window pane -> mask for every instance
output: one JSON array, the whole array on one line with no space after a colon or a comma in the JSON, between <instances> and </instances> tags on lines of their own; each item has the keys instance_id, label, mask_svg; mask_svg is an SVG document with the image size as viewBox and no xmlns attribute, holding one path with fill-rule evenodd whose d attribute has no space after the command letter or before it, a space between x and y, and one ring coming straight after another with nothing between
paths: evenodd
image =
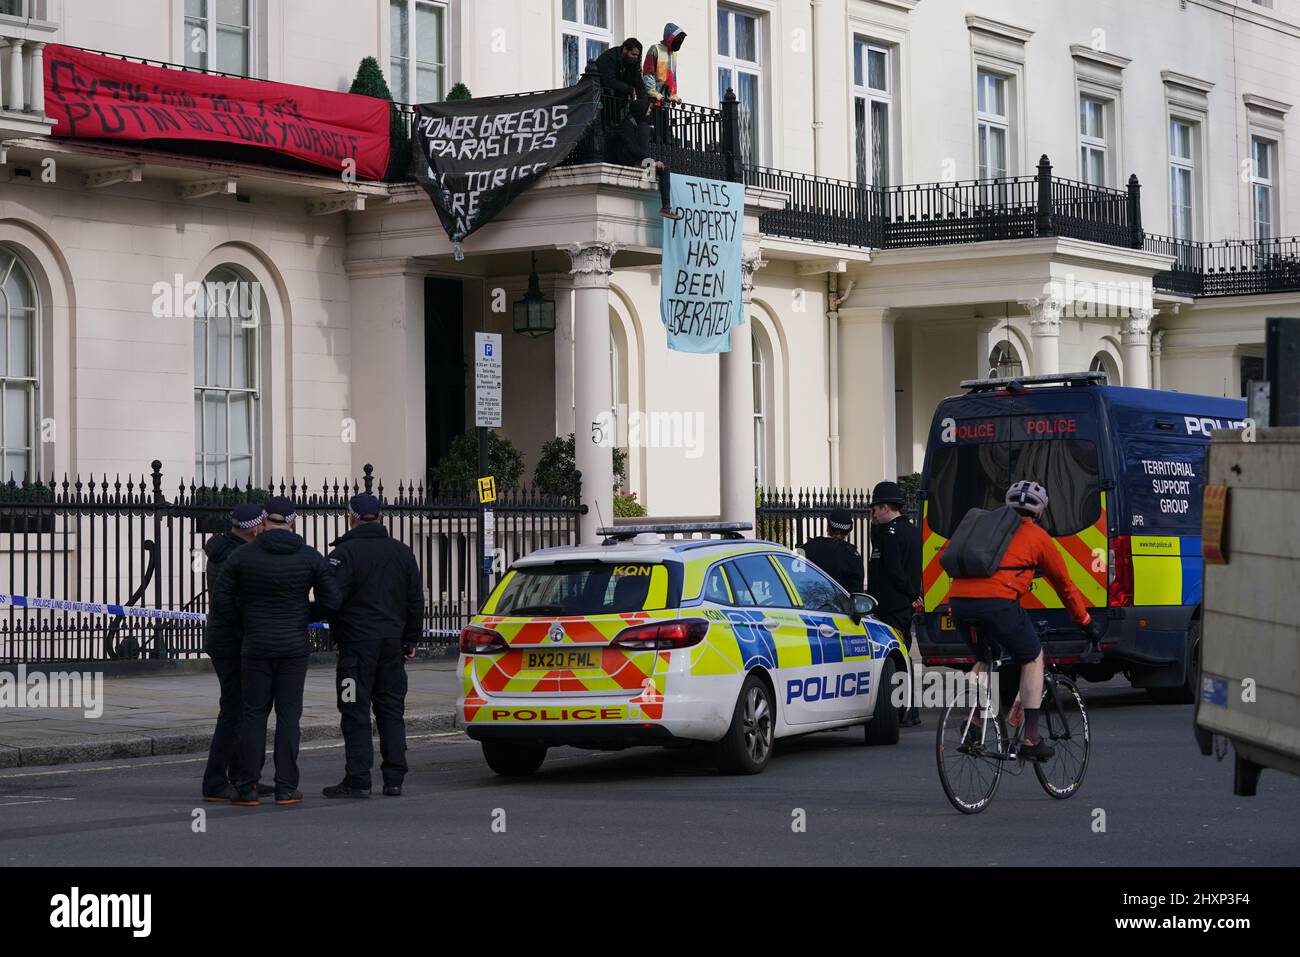
<instances>
[{"instance_id":1,"label":"window pane","mask_svg":"<svg viewBox=\"0 0 1300 957\"><path fill-rule=\"evenodd\" d=\"M203 451L208 455L219 454L223 455L227 452L226 444L227 440L225 393L206 393L204 397L204 433L205 447Z\"/></svg>"},{"instance_id":2,"label":"window pane","mask_svg":"<svg viewBox=\"0 0 1300 957\"><path fill-rule=\"evenodd\" d=\"M844 611L842 592L832 581L814 567L806 562L799 562L788 556L779 556L777 560L785 571L798 593L800 606L811 610L834 613Z\"/></svg>"},{"instance_id":3,"label":"window pane","mask_svg":"<svg viewBox=\"0 0 1300 957\"><path fill-rule=\"evenodd\" d=\"M730 28L731 16L726 10L720 7L717 12L718 28L718 52L723 55L730 55L731 50L730 35Z\"/></svg>"},{"instance_id":4,"label":"window pane","mask_svg":"<svg viewBox=\"0 0 1300 957\"><path fill-rule=\"evenodd\" d=\"M732 579L733 590L737 591L737 604L764 606L790 607L791 600L774 567L766 556L739 557L732 565L739 574ZM743 587L737 588L737 578L743 582Z\"/></svg>"},{"instance_id":5,"label":"window pane","mask_svg":"<svg viewBox=\"0 0 1300 957\"><path fill-rule=\"evenodd\" d=\"M855 41L854 46L853 67L854 71L853 84L860 87L864 84L863 73L863 63L866 53L866 45L859 41Z\"/></svg>"},{"instance_id":6,"label":"window pane","mask_svg":"<svg viewBox=\"0 0 1300 957\"><path fill-rule=\"evenodd\" d=\"M226 318L217 318L208 321L209 335L209 351L208 384L227 387L230 385L230 320Z\"/></svg>"},{"instance_id":7,"label":"window pane","mask_svg":"<svg viewBox=\"0 0 1300 957\"><path fill-rule=\"evenodd\" d=\"M249 394L230 396L230 451L234 454L250 455L252 450L251 437L251 411L252 399Z\"/></svg>"},{"instance_id":8,"label":"window pane","mask_svg":"<svg viewBox=\"0 0 1300 957\"><path fill-rule=\"evenodd\" d=\"M581 71L579 63L579 38L572 34L565 34L563 38L562 49L564 68L564 82L565 86L572 85L578 81Z\"/></svg>"},{"instance_id":9,"label":"window pane","mask_svg":"<svg viewBox=\"0 0 1300 957\"><path fill-rule=\"evenodd\" d=\"M207 69L208 59L207 55L208 43L208 35L205 21L187 18L185 22L185 35L184 39L185 53L184 64L189 67L202 70Z\"/></svg>"},{"instance_id":10,"label":"window pane","mask_svg":"<svg viewBox=\"0 0 1300 957\"><path fill-rule=\"evenodd\" d=\"M563 0L562 9L562 18L570 22L578 23L577 0Z\"/></svg>"},{"instance_id":11,"label":"window pane","mask_svg":"<svg viewBox=\"0 0 1300 957\"><path fill-rule=\"evenodd\" d=\"M871 102L872 157L873 167L873 184L881 187L889 185L889 158L890 150L888 105L881 102Z\"/></svg>"},{"instance_id":12,"label":"window pane","mask_svg":"<svg viewBox=\"0 0 1300 957\"><path fill-rule=\"evenodd\" d=\"M598 59L608 48L609 44L605 42L591 39L586 39L586 59L589 61ZM586 64L583 64L584 70Z\"/></svg>"},{"instance_id":13,"label":"window pane","mask_svg":"<svg viewBox=\"0 0 1300 957\"><path fill-rule=\"evenodd\" d=\"M28 419L28 387L21 385L6 385L3 396L4 440L6 450L22 450L30 446L30 425ZM22 471L18 471L17 478L22 479Z\"/></svg>"},{"instance_id":14,"label":"window pane","mask_svg":"<svg viewBox=\"0 0 1300 957\"><path fill-rule=\"evenodd\" d=\"M16 311L11 309L8 323L9 331L7 355L7 369L10 376L28 376L33 374L29 362L31 348L29 339L30 321L29 314L25 311Z\"/></svg>"},{"instance_id":15,"label":"window pane","mask_svg":"<svg viewBox=\"0 0 1300 957\"><path fill-rule=\"evenodd\" d=\"M1256 177L1262 179L1271 179L1270 163L1271 145L1266 141L1257 138L1252 140L1252 150Z\"/></svg>"},{"instance_id":16,"label":"window pane","mask_svg":"<svg viewBox=\"0 0 1300 957\"><path fill-rule=\"evenodd\" d=\"M718 72L718 95L719 103L723 102L727 90L732 89L733 85L730 70L721 67Z\"/></svg>"},{"instance_id":17,"label":"window pane","mask_svg":"<svg viewBox=\"0 0 1300 957\"><path fill-rule=\"evenodd\" d=\"M736 14L735 19L735 51L734 56L738 59L753 62L758 62L757 43L757 18Z\"/></svg>"},{"instance_id":18,"label":"window pane","mask_svg":"<svg viewBox=\"0 0 1300 957\"><path fill-rule=\"evenodd\" d=\"M4 284L4 295L11 310L16 310L34 307L34 300L27 274L16 259L5 253L0 260L0 277L8 270L8 276Z\"/></svg>"},{"instance_id":19,"label":"window pane","mask_svg":"<svg viewBox=\"0 0 1300 957\"><path fill-rule=\"evenodd\" d=\"M201 386L207 384L206 371L207 367L206 348L207 335L206 322L200 318L196 318L193 325L194 335L194 368L195 386Z\"/></svg>"},{"instance_id":20,"label":"window pane","mask_svg":"<svg viewBox=\"0 0 1300 957\"><path fill-rule=\"evenodd\" d=\"M988 111L993 114L1001 116L1006 115L1005 94L1006 84L1004 78L990 75L989 84Z\"/></svg>"},{"instance_id":21,"label":"window pane","mask_svg":"<svg viewBox=\"0 0 1300 957\"><path fill-rule=\"evenodd\" d=\"M987 94L988 74L981 71L977 73L977 110L982 113L987 112Z\"/></svg>"},{"instance_id":22,"label":"window pane","mask_svg":"<svg viewBox=\"0 0 1300 957\"><path fill-rule=\"evenodd\" d=\"M887 56L884 51L870 50L868 54L868 86L873 89L883 91L888 90L887 71Z\"/></svg>"},{"instance_id":23,"label":"window pane","mask_svg":"<svg viewBox=\"0 0 1300 957\"><path fill-rule=\"evenodd\" d=\"M442 42L441 9L422 4L416 6L416 59L430 63L442 63Z\"/></svg>"},{"instance_id":24,"label":"window pane","mask_svg":"<svg viewBox=\"0 0 1300 957\"><path fill-rule=\"evenodd\" d=\"M759 105L758 78L754 74L738 73L739 88L737 92L741 133L742 154L748 162L756 162L758 158L758 113Z\"/></svg>"},{"instance_id":25,"label":"window pane","mask_svg":"<svg viewBox=\"0 0 1300 957\"><path fill-rule=\"evenodd\" d=\"M407 6L405 0L390 0L390 53L394 58L408 56L408 31Z\"/></svg>"},{"instance_id":26,"label":"window pane","mask_svg":"<svg viewBox=\"0 0 1300 957\"><path fill-rule=\"evenodd\" d=\"M418 103L429 103L443 100L442 79L442 72L441 68L431 66L417 65L417 73L416 98Z\"/></svg>"},{"instance_id":27,"label":"window pane","mask_svg":"<svg viewBox=\"0 0 1300 957\"><path fill-rule=\"evenodd\" d=\"M185 12L187 17L203 18L207 16L206 4L206 0L186 0L185 7Z\"/></svg>"},{"instance_id":28,"label":"window pane","mask_svg":"<svg viewBox=\"0 0 1300 957\"><path fill-rule=\"evenodd\" d=\"M1171 154L1177 157L1191 160L1191 129L1187 124L1176 122L1171 122Z\"/></svg>"},{"instance_id":29,"label":"window pane","mask_svg":"<svg viewBox=\"0 0 1300 957\"><path fill-rule=\"evenodd\" d=\"M224 72L248 75L249 71L248 40L248 33L241 29L229 29L222 27L217 30L217 47L216 68Z\"/></svg>"},{"instance_id":30,"label":"window pane","mask_svg":"<svg viewBox=\"0 0 1300 957\"><path fill-rule=\"evenodd\" d=\"M1256 225L1256 237L1262 239L1272 238L1272 211L1271 188L1257 184L1254 187L1254 206Z\"/></svg>"},{"instance_id":31,"label":"window pane","mask_svg":"<svg viewBox=\"0 0 1300 957\"><path fill-rule=\"evenodd\" d=\"M990 129L990 166L994 177L1002 177L1007 175L1006 144L1007 130L995 127Z\"/></svg>"},{"instance_id":32,"label":"window pane","mask_svg":"<svg viewBox=\"0 0 1300 957\"><path fill-rule=\"evenodd\" d=\"M249 26L249 19L248 0L216 0L216 16L219 23L232 25Z\"/></svg>"},{"instance_id":33,"label":"window pane","mask_svg":"<svg viewBox=\"0 0 1300 957\"><path fill-rule=\"evenodd\" d=\"M979 124L977 133L978 133L979 178L986 178L990 175L988 164L988 126L985 124Z\"/></svg>"},{"instance_id":34,"label":"window pane","mask_svg":"<svg viewBox=\"0 0 1300 957\"><path fill-rule=\"evenodd\" d=\"M6 452L4 456L4 467L3 480L7 481L11 478L17 482L22 482L28 471L28 455L26 451L17 450L10 452Z\"/></svg>"},{"instance_id":35,"label":"window pane","mask_svg":"<svg viewBox=\"0 0 1300 957\"><path fill-rule=\"evenodd\" d=\"M854 127L856 178L857 182L864 185L869 183L868 168L866 102L863 98L859 97L854 99Z\"/></svg>"},{"instance_id":36,"label":"window pane","mask_svg":"<svg viewBox=\"0 0 1300 957\"><path fill-rule=\"evenodd\" d=\"M405 59L394 58L390 62L390 75L392 82L391 91L396 99L403 101L409 101L413 100L408 84L409 78L409 69Z\"/></svg>"},{"instance_id":37,"label":"window pane","mask_svg":"<svg viewBox=\"0 0 1300 957\"><path fill-rule=\"evenodd\" d=\"M609 0L584 0L584 21L587 25L605 29L609 29L609 17L608 12Z\"/></svg>"}]
</instances>

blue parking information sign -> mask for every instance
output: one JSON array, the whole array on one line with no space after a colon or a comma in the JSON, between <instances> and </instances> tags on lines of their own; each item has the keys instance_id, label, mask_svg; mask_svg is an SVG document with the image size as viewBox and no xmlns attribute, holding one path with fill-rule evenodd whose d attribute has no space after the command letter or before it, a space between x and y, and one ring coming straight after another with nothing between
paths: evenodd
<instances>
[{"instance_id":1,"label":"blue parking information sign","mask_svg":"<svg viewBox=\"0 0 1300 957\"><path fill-rule=\"evenodd\" d=\"M501 428L501 399L502 379L501 334L475 332L475 427Z\"/></svg>"}]
</instances>

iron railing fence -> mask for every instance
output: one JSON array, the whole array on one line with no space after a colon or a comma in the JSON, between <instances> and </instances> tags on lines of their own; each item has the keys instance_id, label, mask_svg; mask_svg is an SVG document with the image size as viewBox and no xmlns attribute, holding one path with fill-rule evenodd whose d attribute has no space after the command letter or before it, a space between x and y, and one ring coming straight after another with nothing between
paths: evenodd
<instances>
[{"instance_id":1,"label":"iron railing fence","mask_svg":"<svg viewBox=\"0 0 1300 957\"><path fill-rule=\"evenodd\" d=\"M479 607L479 503L469 489L428 488L420 483L402 483L387 489L367 465L363 480L327 483L311 488L296 482L240 489L213 489L184 483L165 491L159 462L147 477L23 481L0 486L0 582L8 595L202 612L209 610L203 543L228 527L230 507L241 501L263 501L272 494L293 498L298 515L296 531L323 554L347 528L346 500L361 490L376 493L384 504L382 520L393 536L413 548L420 566L426 601L425 628L449 632L457 630ZM202 624L13 607L0 607L0 663L87 661L143 657L173 659L201 655ZM494 505L496 553L489 588L514 559L541 547L577 543L579 507L573 499L549 497L528 489L504 493ZM315 646L325 648L327 637L314 632Z\"/></svg>"},{"instance_id":2,"label":"iron railing fence","mask_svg":"<svg viewBox=\"0 0 1300 957\"><path fill-rule=\"evenodd\" d=\"M744 181L747 186L779 191L788 194L787 205L781 209L764 211L760 217L760 230L766 234L840 245L874 248L881 244L875 192L870 188L854 182L747 164L744 168Z\"/></svg>"},{"instance_id":3,"label":"iron railing fence","mask_svg":"<svg viewBox=\"0 0 1300 957\"><path fill-rule=\"evenodd\" d=\"M870 549L870 494L867 490L854 488L832 489L765 488L758 491L755 537L777 543L793 549L801 546L812 538L827 534L827 521L831 512L838 508L848 509L854 527L848 538L862 553L865 561ZM902 511L919 528L919 501L912 496Z\"/></svg>"},{"instance_id":4,"label":"iron railing fence","mask_svg":"<svg viewBox=\"0 0 1300 957\"><path fill-rule=\"evenodd\" d=\"M1209 242L1200 242L1159 235L1147 235L1145 247L1148 251L1175 256L1171 269L1156 274L1152 280L1155 289L1193 297L1211 297L1300 291L1300 236Z\"/></svg>"}]
</instances>

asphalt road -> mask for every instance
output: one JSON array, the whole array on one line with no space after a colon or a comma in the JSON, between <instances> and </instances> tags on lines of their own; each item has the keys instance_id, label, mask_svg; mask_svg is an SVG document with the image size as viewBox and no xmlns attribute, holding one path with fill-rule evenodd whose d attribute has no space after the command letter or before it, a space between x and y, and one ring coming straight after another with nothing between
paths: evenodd
<instances>
[{"instance_id":1,"label":"asphalt road","mask_svg":"<svg viewBox=\"0 0 1300 957\"><path fill-rule=\"evenodd\" d=\"M1191 738L1191 706L1158 706L1124 686L1085 686L1094 733L1092 762L1080 793L1066 802L1049 799L1031 773L1005 778L990 810L975 816L959 815L943 797L934 763L934 714L893 748L865 748L859 729L815 735L781 744L767 772L755 777L721 777L701 753L642 749L610 754L561 749L552 752L539 775L523 781L498 778L486 768L477 745L457 733L412 738L405 796L334 802L319 797L320 788L341 778L342 752L338 745L310 745L302 751L304 805L247 809L197 801L201 759L195 755L0 772L0 864L9 865L643 865L1204 865L1300 865L1300 779L1266 770L1256 798L1232 796L1232 761L1201 757ZM194 831L194 810L206 812L206 831ZM807 829L795 832L796 808L803 810ZM1105 831L1094 830L1098 809L1104 812Z\"/></svg>"}]
</instances>

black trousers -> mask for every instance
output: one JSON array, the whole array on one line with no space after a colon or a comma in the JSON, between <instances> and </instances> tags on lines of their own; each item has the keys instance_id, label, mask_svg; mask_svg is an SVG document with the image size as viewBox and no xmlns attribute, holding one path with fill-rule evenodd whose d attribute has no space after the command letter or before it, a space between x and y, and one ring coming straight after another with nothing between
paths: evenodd
<instances>
[{"instance_id":1,"label":"black trousers","mask_svg":"<svg viewBox=\"0 0 1300 957\"><path fill-rule=\"evenodd\" d=\"M651 126L648 120L639 122L631 114L624 118L619 127L617 141L619 159L614 160L623 164L641 166L646 159L650 157L650 146ZM663 207L670 207L671 187L670 173L665 163L665 167L658 175L658 187Z\"/></svg>"},{"instance_id":2,"label":"black trousers","mask_svg":"<svg viewBox=\"0 0 1300 957\"><path fill-rule=\"evenodd\" d=\"M913 614L913 609L909 607L904 609L897 609L889 611L877 611L875 615L879 620L895 628L900 632L902 645L909 650L909 665L913 670L917 665L916 660L910 656L911 646L911 630ZM901 715L905 715L909 707L905 705L899 709ZM909 674L908 688L912 688L912 680ZM914 702L909 706L914 709L918 706Z\"/></svg>"},{"instance_id":3,"label":"black trousers","mask_svg":"<svg viewBox=\"0 0 1300 957\"><path fill-rule=\"evenodd\" d=\"M237 752L243 715L243 706L240 657L236 655L211 658L220 685L219 714L211 743L203 780L203 794L215 795L221 792L228 783L239 780Z\"/></svg>"},{"instance_id":4,"label":"black trousers","mask_svg":"<svg viewBox=\"0 0 1300 957\"><path fill-rule=\"evenodd\" d=\"M274 747L275 787L277 794L297 789L299 781L298 757L303 699L309 655L286 658L266 658L244 657L242 661L242 688L244 699L244 716L239 738L238 760L240 777L238 785L244 788L255 787L266 759L266 731L270 712L273 706L277 715Z\"/></svg>"},{"instance_id":5,"label":"black trousers","mask_svg":"<svg viewBox=\"0 0 1300 957\"><path fill-rule=\"evenodd\" d=\"M343 641L339 646L336 684L345 749L346 779L349 786L370 789L372 781L373 751L371 716L372 709L380 737L381 773L385 785L400 785L407 773L404 704L408 686L401 640L397 639Z\"/></svg>"}]
</instances>

